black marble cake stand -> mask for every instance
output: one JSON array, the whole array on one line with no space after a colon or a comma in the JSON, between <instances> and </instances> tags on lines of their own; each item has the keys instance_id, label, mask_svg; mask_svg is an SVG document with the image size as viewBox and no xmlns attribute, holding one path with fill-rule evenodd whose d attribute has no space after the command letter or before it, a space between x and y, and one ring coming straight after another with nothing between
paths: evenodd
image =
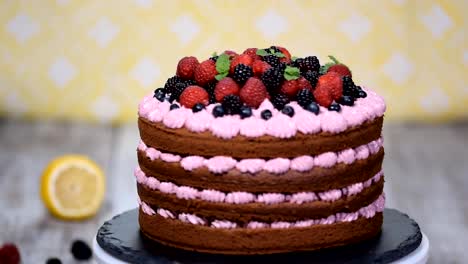
<instances>
[{"instance_id":1,"label":"black marble cake stand","mask_svg":"<svg viewBox=\"0 0 468 264\"><path fill-rule=\"evenodd\" d=\"M384 209L384 221L381 234L373 240L354 245L312 252L291 253L256 256L232 256L205 254L180 250L159 245L151 248L151 253L146 247L139 231L138 220L138 210L134 209L123 213L104 223L98 231L94 245L95 255L98 262L103 264L118 263L158 264L181 263L187 264L238 263L246 264L251 263L308 263L381 263L404 264L421 264L426 263L429 249L429 243L427 239L422 233L417 223L405 214L393 209Z\"/></svg>"}]
</instances>

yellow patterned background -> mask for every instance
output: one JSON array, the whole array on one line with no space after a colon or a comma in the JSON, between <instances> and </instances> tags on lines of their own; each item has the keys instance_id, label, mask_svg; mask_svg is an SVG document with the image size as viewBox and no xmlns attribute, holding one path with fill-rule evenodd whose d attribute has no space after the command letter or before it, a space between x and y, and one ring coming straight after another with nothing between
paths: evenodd
<instances>
[{"instance_id":1,"label":"yellow patterned background","mask_svg":"<svg viewBox=\"0 0 468 264\"><path fill-rule=\"evenodd\" d=\"M331 53L352 67L356 81L378 90L386 99L389 106L388 117L394 119L444 120L467 117L468 93L468 47L467 40L468 22L466 16L468 1L413 1L407 0L369 1L233 1L217 1L213 0L185 1L121 0L112 1L43 0L0 0L0 112L4 115L13 115L31 118L41 117L68 118L108 122L135 121L137 103L142 96L157 87L162 86L167 78L174 74L178 58L190 54L202 58L208 57L215 49L219 52L228 49L242 50L249 47L276 45L287 46L293 54L299 56L314 54L323 60Z\"/></svg>"}]
</instances>

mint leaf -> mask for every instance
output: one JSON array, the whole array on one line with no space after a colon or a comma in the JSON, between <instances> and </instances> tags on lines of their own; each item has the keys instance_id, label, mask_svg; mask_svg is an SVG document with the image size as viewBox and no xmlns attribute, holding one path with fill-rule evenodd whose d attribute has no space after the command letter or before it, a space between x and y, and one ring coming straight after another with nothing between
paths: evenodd
<instances>
[{"instance_id":1,"label":"mint leaf","mask_svg":"<svg viewBox=\"0 0 468 264\"><path fill-rule=\"evenodd\" d=\"M334 56L330 55L328 56L334 63L335 64L340 64L340 63Z\"/></svg>"},{"instance_id":2,"label":"mint leaf","mask_svg":"<svg viewBox=\"0 0 468 264\"><path fill-rule=\"evenodd\" d=\"M327 73L328 69L332 66L336 64L334 63L331 62L327 63L321 66L319 72L321 73L319 74L323 74Z\"/></svg>"},{"instance_id":3,"label":"mint leaf","mask_svg":"<svg viewBox=\"0 0 468 264\"><path fill-rule=\"evenodd\" d=\"M219 55L217 60L216 63L216 69L219 74L229 73L230 64L230 60L229 55L228 55L224 53L220 55Z\"/></svg>"},{"instance_id":4,"label":"mint leaf","mask_svg":"<svg viewBox=\"0 0 468 264\"><path fill-rule=\"evenodd\" d=\"M215 57L218 56L217 53L218 52L213 52L211 56L211 57Z\"/></svg>"},{"instance_id":5,"label":"mint leaf","mask_svg":"<svg viewBox=\"0 0 468 264\"><path fill-rule=\"evenodd\" d=\"M269 52L270 54L274 54L275 53L275 49L271 48L270 47Z\"/></svg>"},{"instance_id":6,"label":"mint leaf","mask_svg":"<svg viewBox=\"0 0 468 264\"><path fill-rule=\"evenodd\" d=\"M263 49L257 49L256 54L260 56L266 56L270 54L265 50Z\"/></svg>"},{"instance_id":7,"label":"mint leaf","mask_svg":"<svg viewBox=\"0 0 468 264\"><path fill-rule=\"evenodd\" d=\"M282 58L286 56L284 54L280 52L275 52L277 53L272 54L279 58Z\"/></svg>"},{"instance_id":8,"label":"mint leaf","mask_svg":"<svg viewBox=\"0 0 468 264\"><path fill-rule=\"evenodd\" d=\"M298 57L294 56L292 56L291 60L294 61L298 59Z\"/></svg>"},{"instance_id":9,"label":"mint leaf","mask_svg":"<svg viewBox=\"0 0 468 264\"><path fill-rule=\"evenodd\" d=\"M299 68L295 67L287 66L284 73L284 78L289 81L290 80L294 80L299 78L300 76L300 72Z\"/></svg>"},{"instance_id":10,"label":"mint leaf","mask_svg":"<svg viewBox=\"0 0 468 264\"><path fill-rule=\"evenodd\" d=\"M224 73L221 73L216 75L215 78L215 79L219 81L225 78L228 74L228 72Z\"/></svg>"}]
</instances>

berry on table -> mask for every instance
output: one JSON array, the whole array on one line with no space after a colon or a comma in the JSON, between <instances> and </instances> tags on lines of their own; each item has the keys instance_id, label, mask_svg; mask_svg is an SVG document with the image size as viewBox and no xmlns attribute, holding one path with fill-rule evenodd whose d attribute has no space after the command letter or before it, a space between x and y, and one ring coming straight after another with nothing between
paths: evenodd
<instances>
[{"instance_id":1,"label":"berry on table","mask_svg":"<svg viewBox=\"0 0 468 264\"><path fill-rule=\"evenodd\" d=\"M234 95L238 95L239 93L240 88L238 84L231 78L229 77L225 77L217 83L214 89L214 95L217 102L221 102L225 96L232 94Z\"/></svg>"},{"instance_id":2,"label":"berry on table","mask_svg":"<svg viewBox=\"0 0 468 264\"><path fill-rule=\"evenodd\" d=\"M177 68L176 75L184 79L192 79L194 74L195 68L198 66L199 62L197 58L192 56L188 57L185 57L180 60L177 66Z\"/></svg>"},{"instance_id":3,"label":"berry on table","mask_svg":"<svg viewBox=\"0 0 468 264\"><path fill-rule=\"evenodd\" d=\"M218 105L213 108L212 113L214 117L220 117L224 116L225 112L223 107L222 105Z\"/></svg>"},{"instance_id":4,"label":"berry on table","mask_svg":"<svg viewBox=\"0 0 468 264\"><path fill-rule=\"evenodd\" d=\"M60 259L56 258L49 258L46 262L46 264L62 264L62 261Z\"/></svg>"},{"instance_id":5,"label":"berry on table","mask_svg":"<svg viewBox=\"0 0 468 264\"><path fill-rule=\"evenodd\" d=\"M200 111L204 109L205 107L205 105L201 103L197 103L192 107L192 111L195 113Z\"/></svg>"},{"instance_id":6,"label":"berry on table","mask_svg":"<svg viewBox=\"0 0 468 264\"><path fill-rule=\"evenodd\" d=\"M209 96L205 89L201 87L197 86L193 85L195 86L190 86L185 89L180 96L179 100L180 104L190 109L196 105L194 104L200 103L204 105L208 105L209 103Z\"/></svg>"},{"instance_id":7,"label":"berry on table","mask_svg":"<svg viewBox=\"0 0 468 264\"><path fill-rule=\"evenodd\" d=\"M313 102L309 104L305 107L306 110L311 112L317 115L319 114L320 109L318 104L314 102Z\"/></svg>"},{"instance_id":8,"label":"berry on table","mask_svg":"<svg viewBox=\"0 0 468 264\"><path fill-rule=\"evenodd\" d=\"M171 104L170 106L170 110L172 110L180 108L181 107L177 104Z\"/></svg>"},{"instance_id":9,"label":"berry on table","mask_svg":"<svg viewBox=\"0 0 468 264\"><path fill-rule=\"evenodd\" d=\"M338 100L338 104L339 103L342 105L350 106L354 105L354 98L352 96L344 95Z\"/></svg>"},{"instance_id":10,"label":"berry on table","mask_svg":"<svg viewBox=\"0 0 468 264\"><path fill-rule=\"evenodd\" d=\"M247 81L240 91L239 95L242 101L243 102L247 105L253 108L256 108L269 96L266 88L264 84L258 78L252 77L247 80Z\"/></svg>"},{"instance_id":11,"label":"berry on table","mask_svg":"<svg viewBox=\"0 0 468 264\"><path fill-rule=\"evenodd\" d=\"M272 97L272 98L271 102L276 109L281 110L285 107L286 104L290 102L290 101L287 95L280 93L277 94Z\"/></svg>"},{"instance_id":12,"label":"berry on table","mask_svg":"<svg viewBox=\"0 0 468 264\"><path fill-rule=\"evenodd\" d=\"M272 117L272 113L271 111L267 109L268 110L263 110L261 113L261 115L262 119L267 120L268 120Z\"/></svg>"},{"instance_id":13,"label":"berry on table","mask_svg":"<svg viewBox=\"0 0 468 264\"><path fill-rule=\"evenodd\" d=\"M75 259L80 260L89 260L92 256L92 251L88 244L86 242L79 240L77 240L72 243L71 252Z\"/></svg>"},{"instance_id":14,"label":"berry on table","mask_svg":"<svg viewBox=\"0 0 468 264\"><path fill-rule=\"evenodd\" d=\"M216 76L218 73L216 69L216 66L214 61L210 60L206 60L199 64L195 69L194 74L194 78L197 84L201 86L205 86L210 82L214 81Z\"/></svg>"},{"instance_id":15,"label":"berry on table","mask_svg":"<svg viewBox=\"0 0 468 264\"><path fill-rule=\"evenodd\" d=\"M242 64L238 64L235 68L234 70L233 77L234 80L239 83L243 83L253 76L253 72L251 67L247 65Z\"/></svg>"},{"instance_id":16,"label":"berry on table","mask_svg":"<svg viewBox=\"0 0 468 264\"><path fill-rule=\"evenodd\" d=\"M300 89L296 96L298 104L303 107L305 107L315 100L314 99L312 92L308 89Z\"/></svg>"},{"instance_id":17,"label":"berry on table","mask_svg":"<svg viewBox=\"0 0 468 264\"><path fill-rule=\"evenodd\" d=\"M294 116L295 113L294 108L288 105L284 107L281 111L282 113L291 117Z\"/></svg>"},{"instance_id":18,"label":"berry on table","mask_svg":"<svg viewBox=\"0 0 468 264\"><path fill-rule=\"evenodd\" d=\"M223 98L222 105L226 113L230 115L238 114L242 105L242 103L238 95L228 95Z\"/></svg>"},{"instance_id":19,"label":"berry on table","mask_svg":"<svg viewBox=\"0 0 468 264\"><path fill-rule=\"evenodd\" d=\"M0 263L9 264L20 264L21 259L19 249L13 244L8 243L3 245L0 249Z\"/></svg>"},{"instance_id":20,"label":"berry on table","mask_svg":"<svg viewBox=\"0 0 468 264\"><path fill-rule=\"evenodd\" d=\"M251 107L245 105L240 108L240 115L242 119L245 118L252 116L252 111Z\"/></svg>"},{"instance_id":21,"label":"berry on table","mask_svg":"<svg viewBox=\"0 0 468 264\"><path fill-rule=\"evenodd\" d=\"M333 111L340 112L341 110L341 108L339 104L335 102L333 102L328 108L328 110Z\"/></svg>"}]
</instances>

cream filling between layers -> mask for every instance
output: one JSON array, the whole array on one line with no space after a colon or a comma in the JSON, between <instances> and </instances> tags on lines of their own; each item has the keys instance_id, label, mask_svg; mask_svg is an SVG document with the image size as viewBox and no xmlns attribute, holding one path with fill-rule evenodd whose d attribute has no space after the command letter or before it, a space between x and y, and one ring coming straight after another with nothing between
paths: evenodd
<instances>
[{"instance_id":1,"label":"cream filling between layers","mask_svg":"<svg viewBox=\"0 0 468 264\"><path fill-rule=\"evenodd\" d=\"M156 214L164 218L169 219L179 220L186 223L196 225L206 226L214 228L228 229L241 228L253 229L268 228L276 229L299 228L310 227L316 225L324 225L345 222L351 222L357 220L360 216L368 219L374 217L376 213L383 212L385 205L385 195L383 192L374 202L352 213L337 213L321 219L309 219L292 222L284 222L286 221L268 223L262 222L252 221L242 226L235 222L224 220L218 220L218 219L210 221L208 219L202 218L193 214L183 213L177 214L166 209L160 208L154 209L144 202L138 199L139 204L142 212L148 215L152 216Z\"/></svg>"}]
</instances>

